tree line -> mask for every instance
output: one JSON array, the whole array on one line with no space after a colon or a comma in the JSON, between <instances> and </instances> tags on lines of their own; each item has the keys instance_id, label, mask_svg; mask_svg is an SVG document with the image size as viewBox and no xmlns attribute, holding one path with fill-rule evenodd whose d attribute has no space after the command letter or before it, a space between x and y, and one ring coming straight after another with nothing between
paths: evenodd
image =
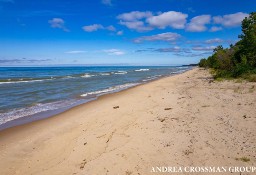
<instances>
[{"instance_id":1,"label":"tree line","mask_svg":"<svg viewBox=\"0 0 256 175\"><path fill-rule=\"evenodd\" d=\"M214 78L244 78L250 81L256 81L256 12L252 12L251 14L242 21L242 34L237 37L241 39L237 43L233 45L231 44L229 48L225 48L221 45L216 47L213 52L213 54L206 59L206 58L201 59L199 63L199 67L212 68L214 71Z\"/></svg>"}]
</instances>

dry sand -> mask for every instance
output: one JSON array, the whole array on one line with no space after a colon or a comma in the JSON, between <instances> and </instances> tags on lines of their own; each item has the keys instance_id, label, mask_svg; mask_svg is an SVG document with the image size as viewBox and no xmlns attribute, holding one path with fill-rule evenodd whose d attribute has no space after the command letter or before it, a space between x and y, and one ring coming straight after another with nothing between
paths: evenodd
<instances>
[{"instance_id":1,"label":"dry sand","mask_svg":"<svg viewBox=\"0 0 256 175\"><path fill-rule=\"evenodd\" d=\"M25 175L33 174L40 175L70 175L74 174L93 175L144 175L151 174L152 167L161 166L255 166L256 160L256 84L247 82L237 83L233 81L216 82L212 80L208 71L197 68L182 74L165 78L139 86L117 93L103 96L92 102L74 108L54 117L5 130L0 133L0 175L14 175L18 174ZM114 109L115 105L120 107ZM245 163L247 157L249 161Z\"/></svg>"}]
</instances>

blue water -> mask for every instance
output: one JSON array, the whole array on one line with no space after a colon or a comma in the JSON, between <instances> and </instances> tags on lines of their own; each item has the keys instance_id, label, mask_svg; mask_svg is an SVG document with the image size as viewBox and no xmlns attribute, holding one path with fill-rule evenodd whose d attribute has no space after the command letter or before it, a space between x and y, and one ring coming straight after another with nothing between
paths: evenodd
<instances>
[{"instance_id":1,"label":"blue water","mask_svg":"<svg viewBox=\"0 0 256 175\"><path fill-rule=\"evenodd\" d=\"M36 115L46 111L51 111L70 107L88 101L88 99L93 99L100 95L118 91L162 77L183 72L189 69L189 67L149 67L110 67L112 66L102 67L97 67L0 67L0 125L19 118Z\"/></svg>"}]
</instances>

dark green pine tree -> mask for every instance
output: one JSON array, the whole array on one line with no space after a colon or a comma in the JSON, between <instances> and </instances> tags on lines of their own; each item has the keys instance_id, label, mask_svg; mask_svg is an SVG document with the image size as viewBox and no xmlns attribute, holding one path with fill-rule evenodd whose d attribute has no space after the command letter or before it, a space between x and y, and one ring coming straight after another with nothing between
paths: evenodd
<instances>
[{"instance_id":1,"label":"dark green pine tree","mask_svg":"<svg viewBox=\"0 0 256 175\"><path fill-rule=\"evenodd\" d=\"M252 13L242 21L242 31L243 33L238 37L242 39L237 43L237 44L239 48L239 53L240 61L246 61L246 65L247 63L250 67L255 68L256 66L256 12L254 12Z\"/></svg>"}]
</instances>

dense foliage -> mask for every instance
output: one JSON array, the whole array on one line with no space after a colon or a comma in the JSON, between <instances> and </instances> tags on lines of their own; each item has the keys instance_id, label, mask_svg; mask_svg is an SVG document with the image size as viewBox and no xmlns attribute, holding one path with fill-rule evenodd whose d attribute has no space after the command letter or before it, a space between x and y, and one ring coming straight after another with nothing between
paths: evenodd
<instances>
[{"instance_id":1,"label":"dense foliage","mask_svg":"<svg viewBox=\"0 0 256 175\"><path fill-rule=\"evenodd\" d=\"M247 17L242 21L242 34L238 36L241 39L234 45L230 45L230 48L224 48L221 46L216 47L213 52L213 54L206 59L205 58L200 60L199 65L201 67L209 68L213 68L215 73L215 78L223 77L224 78L234 77L235 78L239 77L248 79L252 81L256 81L256 12L253 12Z\"/></svg>"}]
</instances>

